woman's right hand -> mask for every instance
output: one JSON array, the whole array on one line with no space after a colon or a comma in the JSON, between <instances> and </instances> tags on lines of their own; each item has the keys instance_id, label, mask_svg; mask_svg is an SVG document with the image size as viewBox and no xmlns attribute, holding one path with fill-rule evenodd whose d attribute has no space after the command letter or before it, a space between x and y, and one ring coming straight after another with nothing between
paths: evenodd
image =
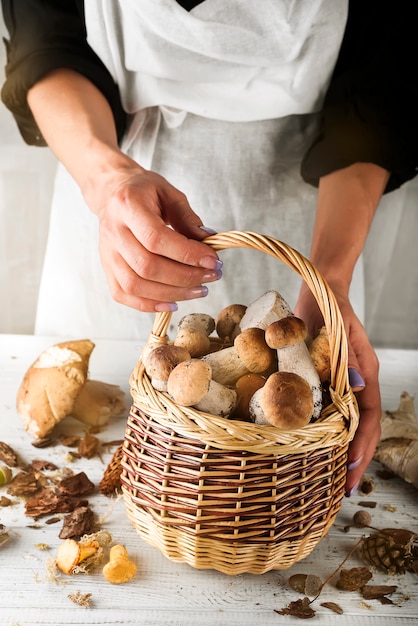
<instances>
[{"instance_id":1,"label":"woman's right hand","mask_svg":"<svg viewBox=\"0 0 418 626\"><path fill-rule=\"evenodd\" d=\"M90 191L86 196L86 200L92 210L98 215L100 242L99 246L101 262L105 271L111 294L116 301L141 311L171 311L177 308L176 302L206 296L208 289L205 284L220 279L222 264L213 250L201 241L208 235L208 230L202 229L202 221L192 210L185 195L156 173L144 169L120 153L119 158L125 164L107 172Z\"/></svg>"}]
</instances>

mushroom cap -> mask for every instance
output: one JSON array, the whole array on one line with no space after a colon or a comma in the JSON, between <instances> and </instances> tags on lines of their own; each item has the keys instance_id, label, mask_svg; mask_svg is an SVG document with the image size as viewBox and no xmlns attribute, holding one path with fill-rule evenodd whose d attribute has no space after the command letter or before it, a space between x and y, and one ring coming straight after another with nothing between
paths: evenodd
<instances>
[{"instance_id":1,"label":"mushroom cap","mask_svg":"<svg viewBox=\"0 0 418 626\"><path fill-rule=\"evenodd\" d=\"M295 316L288 316L274 322L267 327L265 333L265 338L266 342L270 348L279 349L290 346L305 340L307 337L307 327L305 323L302 319Z\"/></svg>"},{"instance_id":2,"label":"mushroom cap","mask_svg":"<svg viewBox=\"0 0 418 626\"><path fill-rule=\"evenodd\" d=\"M274 372L267 380L260 392L260 404L265 416L271 424L282 430L293 430L301 428L309 423L313 413L314 407L312 392L310 386L302 377L297 374L289 372Z\"/></svg>"},{"instance_id":3,"label":"mushroom cap","mask_svg":"<svg viewBox=\"0 0 418 626\"><path fill-rule=\"evenodd\" d=\"M186 349L192 357L199 357L207 354L210 350L210 339L205 333L198 330L194 330L186 327L179 329L173 345Z\"/></svg>"},{"instance_id":4,"label":"mushroom cap","mask_svg":"<svg viewBox=\"0 0 418 626\"><path fill-rule=\"evenodd\" d=\"M59 343L50 347L43 351L27 371L17 392L16 405L17 411L24 421L24 428L32 435L39 438L48 435L53 429L56 424L71 413L75 401L88 376L88 368L90 355L94 347L94 343L89 340L80 340Z\"/></svg>"},{"instance_id":5,"label":"mushroom cap","mask_svg":"<svg viewBox=\"0 0 418 626\"><path fill-rule=\"evenodd\" d=\"M239 333L240 331L240 322L245 312L247 307L241 304L231 304L220 311L216 319L216 331L219 337L223 339L229 338L232 342Z\"/></svg>"},{"instance_id":6,"label":"mushroom cap","mask_svg":"<svg viewBox=\"0 0 418 626\"><path fill-rule=\"evenodd\" d=\"M246 421L250 421L249 403L252 396L257 390L264 386L266 379L259 374L249 372L251 373L245 374L238 379L235 384L235 389L237 393L237 403L232 416L236 419L240 419Z\"/></svg>"},{"instance_id":7,"label":"mushroom cap","mask_svg":"<svg viewBox=\"0 0 418 626\"><path fill-rule=\"evenodd\" d=\"M167 383L167 390L169 394L177 404L185 406L192 406L198 403L207 394L211 380L211 368L209 364L199 359L191 359L180 363L171 371Z\"/></svg>"},{"instance_id":8,"label":"mushroom cap","mask_svg":"<svg viewBox=\"0 0 418 626\"><path fill-rule=\"evenodd\" d=\"M235 338L234 347L240 359L248 370L255 373L260 373L268 371L275 366L276 355L267 344L265 338L265 331L259 328L251 327L244 330Z\"/></svg>"},{"instance_id":9,"label":"mushroom cap","mask_svg":"<svg viewBox=\"0 0 418 626\"><path fill-rule=\"evenodd\" d=\"M154 378L165 381L168 380L169 375L176 365L183 361L190 360L191 356L187 350L181 346L163 344L158 346L148 353L144 361L144 365L147 375L153 379Z\"/></svg>"}]
</instances>

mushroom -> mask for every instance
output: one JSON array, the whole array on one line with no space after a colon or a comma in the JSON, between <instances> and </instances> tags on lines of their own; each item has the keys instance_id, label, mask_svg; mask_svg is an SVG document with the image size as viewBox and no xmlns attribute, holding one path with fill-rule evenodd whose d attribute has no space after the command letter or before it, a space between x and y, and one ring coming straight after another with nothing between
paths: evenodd
<instances>
[{"instance_id":1,"label":"mushroom","mask_svg":"<svg viewBox=\"0 0 418 626\"><path fill-rule=\"evenodd\" d=\"M324 382L330 379L331 366L330 365L330 348L327 330L324 325L308 346L310 354L321 381Z\"/></svg>"},{"instance_id":2,"label":"mushroom","mask_svg":"<svg viewBox=\"0 0 418 626\"><path fill-rule=\"evenodd\" d=\"M241 304L232 304L221 310L216 319L216 331L219 337L224 340L228 340L232 343L241 330L240 325L241 320L245 312L247 307Z\"/></svg>"},{"instance_id":3,"label":"mushroom","mask_svg":"<svg viewBox=\"0 0 418 626\"><path fill-rule=\"evenodd\" d=\"M271 374L262 388L255 392L250 401L249 408L251 420L258 424L265 424L272 425L281 430L293 430L301 428L308 424L311 418L313 410L313 402L312 393L309 385L302 377L295 373L282 371Z\"/></svg>"},{"instance_id":4,"label":"mushroom","mask_svg":"<svg viewBox=\"0 0 418 626\"><path fill-rule=\"evenodd\" d=\"M113 584L121 584L126 582L132 578L136 574L137 570L136 564L130 560L125 546L117 544L110 549L109 560L103 568L102 572L107 581Z\"/></svg>"},{"instance_id":5,"label":"mushroom","mask_svg":"<svg viewBox=\"0 0 418 626\"><path fill-rule=\"evenodd\" d=\"M224 385L234 385L238 378L250 372L257 373L270 373L275 368L276 362L274 352L270 349L265 340L265 334L263 330L259 328L247 328L236 336L233 346L203 356L201 359L211 366L213 380Z\"/></svg>"},{"instance_id":6,"label":"mushroom","mask_svg":"<svg viewBox=\"0 0 418 626\"><path fill-rule=\"evenodd\" d=\"M169 376L167 386L167 390L169 394L177 404L185 406L192 406L201 411L224 417L229 416L235 407L237 398L235 390L220 384L211 378L211 368L209 364L200 359L191 359L188 361L184 361L178 364L172 371Z\"/></svg>"},{"instance_id":7,"label":"mushroom","mask_svg":"<svg viewBox=\"0 0 418 626\"><path fill-rule=\"evenodd\" d=\"M163 344L156 347L148 353L144 361L144 365L146 373L150 377L152 386L156 389L163 392L167 391L167 383L169 375L176 365L183 361L190 360L191 355L184 347L166 344Z\"/></svg>"},{"instance_id":8,"label":"mushroom","mask_svg":"<svg viewBox=\"0 0 418 626\"><path fill-rule=\"evenodd\" d=\"M240 377L235 384L235 390L237 394L237 403L232 416L235 419L246 421L251 421L250 417L249 406L250 401L255 392L265 384L266 378L259 374L253 373L248 373Z\"/></svg>"},{"instance_id":9,"label":"mushroom","mask_svg":"<svg viewBox=\"0 0 418 626\"><path fill-rule=\"evenodd\" d=\"M60 570L66 574L71 574L76 567L82 562L98 553L100 546L98 542L94 540L91 540L87 543L78 542L71 538L67 538L58 548L55 563Z\"/></svg>"},{"instance_id":10,"label":"mushroom","mask_svg":"<svg viewBox=\"0 0 418 626\"><path fill-rule=\"evenodd\" d=\"M310 356L305 340L307 337L307 328L305 322L300 318L293 316L288 316L272 323L268 326L265 332L266 342L270 347L277 350L278 371L283 372L290 372L298 374L309 384L313 398L314 406L312 418L319 418L322 408L322 388L318 373Z\"/></svg>"},{"instance_id":11,"label":"mushroom","mask_svg":"<svg viewBox=\"0 0 418 626\"><path fill-rule=\"evenodd\" d=\"M241 331L250 327L257 327L265 330L270 323L293 314L288 304L282 296L276 291L270 290L259 297L248 306L245 313L242 318L240 324Z\"/></svg>"},{"instance_id":12,"label":"mushroom","mask_svg":"<svg viewBox=\"0 0 418 626\"><path fill-rule=\"evenodd\" d=\"M192 357L200 357L207 353L210 349L210 341L209 336L215 329L215 319L208 314L192 313L185 316L180 320L176 337L173 345L183 347L188 351Z\"/></svg>"},{"instance_id":13,"label":"mushroom","mask_svg":"<svg viewBox=\"0 0 418 626\"><path fill-rule=\"evenodd\" d=\"M89 340L78 340L59 343L44 350L26 372L17 393L16 403L17 411L23 420L25 430L35 437L42 438L48 435L58 423L66 417L72 415L83 422L96 425L105 423L110 415L119 415L125 410L124 393L119 387L91 380L87 385L89 359L95 344Z\"/></svg>"}]
</instances>

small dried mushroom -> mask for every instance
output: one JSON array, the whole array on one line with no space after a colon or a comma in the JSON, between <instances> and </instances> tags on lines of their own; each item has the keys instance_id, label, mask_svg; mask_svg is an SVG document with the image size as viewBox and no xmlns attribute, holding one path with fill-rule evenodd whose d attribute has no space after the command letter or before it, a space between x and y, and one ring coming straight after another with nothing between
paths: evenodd
<instances>
[{"instance_id":1,"label":"small dried mushroom","mask_svg":"<svg viewBox=\"0 0 418 626\"><path fill-rule=\"evenodd\" d=\"M114 545L110 550L109 561L103 568L103 574L107 581L113 584L121 584L127 582L136 574L137 568L134 562L130 560L125 546L119 545Z\"/></svg>"}]
</instances>

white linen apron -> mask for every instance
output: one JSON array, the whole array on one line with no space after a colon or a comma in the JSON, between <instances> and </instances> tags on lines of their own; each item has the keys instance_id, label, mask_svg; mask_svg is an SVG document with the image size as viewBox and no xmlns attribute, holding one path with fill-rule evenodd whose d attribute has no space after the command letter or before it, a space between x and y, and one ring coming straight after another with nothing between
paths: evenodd
<instances>
[{"instance_id":1,"label":"white linen apron","mask_svg":"<svg viewBox=\"0 0 418 626\"><path fill-rule=\"evenodd\" d=\"M188 13L173 0L89 0L85 7L89 42L105 63L120 88L123 106L132 118L122 148L144 167L157 171L187 195L190 204L206 225L218 231L251 230L278 238L308 256L315 213L317 191L303 182L299 174L300 163L316 129L317 117L339 49L347 15L347 0L313 0L306 4L283 0L230 0L207 0ZM35 333L52 335L147 339L155 315L136 311L112 301L99 259L97 218L87 208L75 183L61 166L57 175ZM209 297L180 303L178 313L173 316L173 326L181 315L193 311L217 314L222 307L234 302L246 304L269 289L277 289L294 307L301 282L296 274L281 263L257 251L236 249L219 252L224 264L223 280L209 284Z\"/></svg>"}]
</instances>

